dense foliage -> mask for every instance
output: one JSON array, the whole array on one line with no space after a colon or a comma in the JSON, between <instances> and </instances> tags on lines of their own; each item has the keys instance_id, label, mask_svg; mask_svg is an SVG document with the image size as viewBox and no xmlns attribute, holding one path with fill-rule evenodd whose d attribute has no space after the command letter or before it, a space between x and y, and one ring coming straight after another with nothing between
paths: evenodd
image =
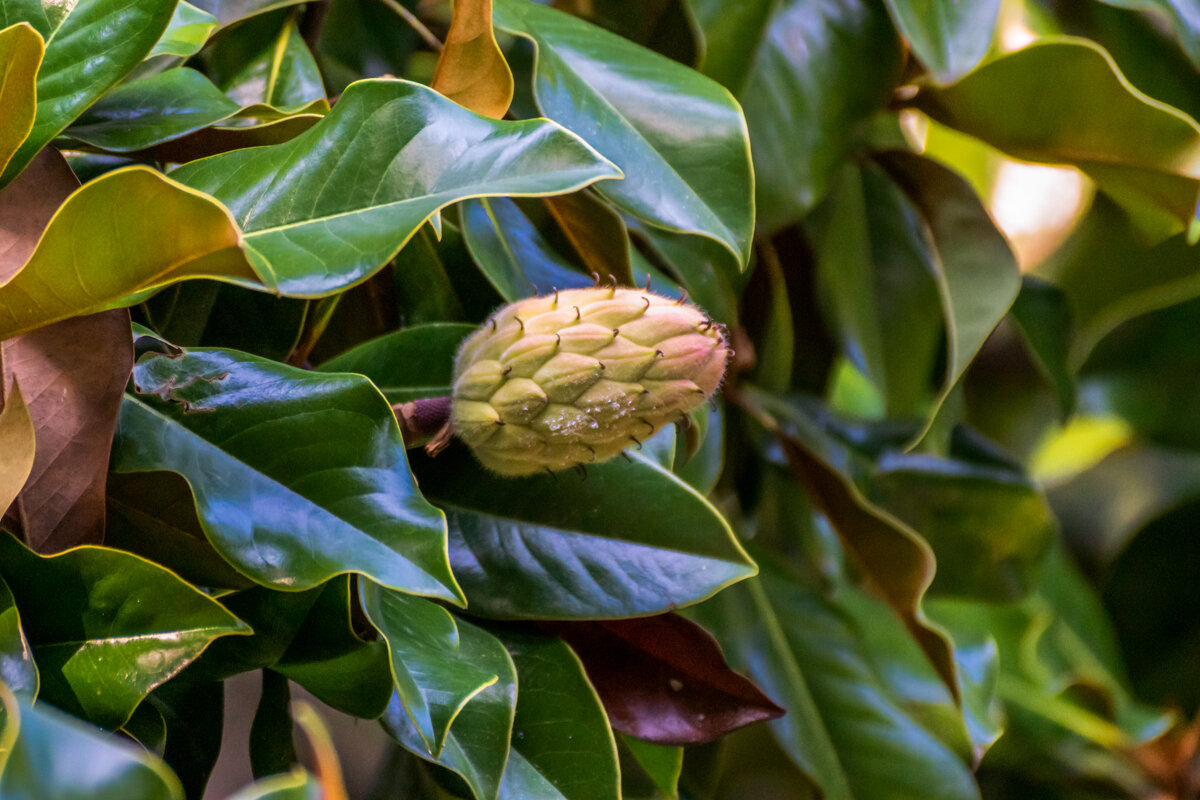
<instances>
[{"instance_id":1,"label":"dense foliage","mask_svg":"<svg viewBox=\"0 0 1200 800\"><path fill-rule=\"evenodd\" d=\"M248 745L256 779L240 798L346 797L335 748L312 705L290 702L297 685L337 711L380 723L395 742L374 796L487 800L1133 798L1196 798L1200 547L1200 283L1194 242L1200 237L1200 21L1191 3L1168 0L320 0L4 0L0 5L0 313L0 798L201 798L220 749L225 680L260 673L263 687ZM442 422L419 402L448 395L458 345L503 302L611 281L691 300L724 329L736 353L718 397L611 462L515 479L488 473L459 442L432 457L418 447ZM292 723L309 743L298 760Z\"/></svg>"}]
</instances>

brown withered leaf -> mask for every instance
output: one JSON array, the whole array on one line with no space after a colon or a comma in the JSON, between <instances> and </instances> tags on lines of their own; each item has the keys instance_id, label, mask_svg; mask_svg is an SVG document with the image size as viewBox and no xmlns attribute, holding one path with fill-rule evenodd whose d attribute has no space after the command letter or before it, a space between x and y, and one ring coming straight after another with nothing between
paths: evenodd
<instances>
[{"instance_id":1,"label":"brown withered leaf","mask_svg":"<svg viewBox=\"0 0 1200 800\"><path fill-rule=\"evenodd\" d=\"M514 83L511 71L495 39L492 23L492 0L454 0L452 22L430 86L445 96L476 113L496 119L504 118L513 97Z\"/></svg>"},{"instance_id":2,"label":"brown withered leaf","mask_svg":"<svg viewBox=\"0 0 1200 800\"><path fill-rule=\"evenodd\" d=\"M120 400L132 368L132 343L127 310L116 310L64 321L0 343L5 386L18 379L35 430L36 454L30 476L9 514L17 522L28 544L39 552L53 552L84 542L99 542L103 539L105 479ZM48 147L0 195L0 281L7 281L20 270L35 248L43 230L65 198L79 185L62 156Z\"/></svg>"},{"instance_id":3,"label":"brown withered leaf","mask_svg":"<svg viewBox=\"0 0 1200 800\"><path fill-rule=\"evenodd\" d=\"M752 683L729 667L716 640L698 625L674 613L645 618L598 622L566 622L544 623L545 629L562 637L576 652L603 703L613 729L637 738L665 745L684 745L710 742L731 731L757 721L776 718L785 712Z\"/></svg>"}]
</instances>

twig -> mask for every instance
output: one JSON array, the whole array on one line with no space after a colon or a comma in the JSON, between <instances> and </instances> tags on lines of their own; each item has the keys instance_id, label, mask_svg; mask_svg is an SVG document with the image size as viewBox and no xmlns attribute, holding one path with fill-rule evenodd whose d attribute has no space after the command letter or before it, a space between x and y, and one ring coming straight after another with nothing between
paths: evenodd
<instances>
[{"instance_id":1,"label":"twig","mask_svg":"<svg viewBox=\"0 0 1200 800\"><path fill-rule=\"evenodd\" d=\"M436 441L448 424L450 419L451 399L448 395L443 397L425 398L393 405L393 410L401 429L406 449L412 449Z\"/></svg>"},{"instance_id":2,"label":"twig","mask_svg":"<svg viewBox=\"0 0 1200 800\"><path fill-rule=\"evenodd\" d=\"M443 44L421 21L418 17L396 0L379 0L386 6L404 19L433 50L440 53L443 48Z\"/></svg>"}]
</instances>

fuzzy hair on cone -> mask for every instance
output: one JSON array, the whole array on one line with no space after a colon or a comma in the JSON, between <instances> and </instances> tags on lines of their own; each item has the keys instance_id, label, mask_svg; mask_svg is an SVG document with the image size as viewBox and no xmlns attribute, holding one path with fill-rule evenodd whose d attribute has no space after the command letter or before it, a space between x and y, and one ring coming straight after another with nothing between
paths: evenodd
<instances>
[{"instance_id":1,"label":"fuzzy hair on cone","mask_svg":"<svg viewBox=\"0 0 1200 800\"><path fill-rule=\"evenodd\" d=\"M529 298L500 308L461 347L455 363L450 425L485 467L500 475L519 476L603 462L644 441L711 397L721 385L730 351L722 329L696 306L644 290L600 287L559 291L552 295Z\"/></svg>"}]
</instances>

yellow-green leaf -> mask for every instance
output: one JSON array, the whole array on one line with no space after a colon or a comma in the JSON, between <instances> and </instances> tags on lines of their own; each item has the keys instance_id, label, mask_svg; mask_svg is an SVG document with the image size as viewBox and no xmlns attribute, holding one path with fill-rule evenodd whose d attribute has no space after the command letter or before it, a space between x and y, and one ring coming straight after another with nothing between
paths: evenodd
<instances>
[{"instance_id":1,"label":"yellow-green leaf","mask_svg":"<svg viewBox=\"0 0 1200 800\"><path fill-rule=\"evenodd\" d=\"M0 516L4 513L14 501L27 480L33 465L35 446L35 435L32 421L18 384L14 381L0 411L0 452L3 456L0 460Z\"/></svg>"},{"instance_id":2,"label":"yellow-green leaf","mask_svg":"<svg viewBox=\"0 0 1200 800\"><path fill-rule=\"evenodd\" d=\"M439 57L431 86L442 94L474 112L496 119L504 118L513 97L514 83L512 73L496 41L492 24L492 0L455 0L453 19L442 51Z\"/></svg>"},{"instance_id":3,"label":"yellow-green leaf","mask_svg":"<svg viewBox=\"0 0 1200 800\"><path fill-rule=\"evenodd\" d=\"M10 160L32 129L36 110L36 77L44 52L44 42L41 35L27 23L19 23L0 30L0 173L4 170Z\"/></svg>"},{"instance_id":4,"label":"yellow-green leaf","mask_svg":"<svg viewBox=\"0 0 1200 800\"><path fill-rule=\"evenodd\" d=\"M0 288L0 340L70 317L97 312L132 294L192 277L213 277L255 284L260 282L240 249L241 233L225 207L203 194L188 188L147 167L135 166L106 174L75 191L52 218L28 263Z\"/></svg>"}]
</instances>

